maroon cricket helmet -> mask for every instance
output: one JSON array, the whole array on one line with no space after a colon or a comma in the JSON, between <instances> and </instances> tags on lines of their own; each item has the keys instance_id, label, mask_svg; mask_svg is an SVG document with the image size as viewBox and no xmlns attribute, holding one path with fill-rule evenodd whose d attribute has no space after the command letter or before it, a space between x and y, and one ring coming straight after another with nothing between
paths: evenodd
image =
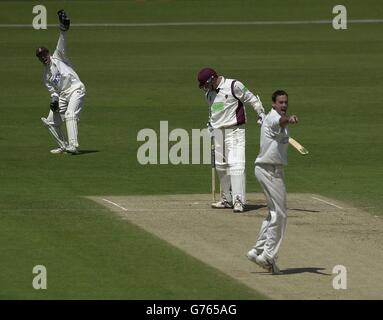
<instances>
[{"instance_id":1,"label":"maroon cricket helmet","mask_svg":"<svg viewBox=\"0 0 383 320\"><path fill-rule=\"evenodd\" d=\"M213 78L218 76L215 70L211 68L204 68L199 71L198 76L199 88L202 88L207 82Z\"/></svg>"},{"instance_id":2,"label":"maroon cricket helmet","mask_svg":"<svg viewBox=\"0 0 383 320\"><path fill-rule=\"evenodd\" d=\"M36 50L36 56L39 57L47 54L48 52L49 54L49 50L45 47L38 47Z\"/></svg>"}]
</instances>

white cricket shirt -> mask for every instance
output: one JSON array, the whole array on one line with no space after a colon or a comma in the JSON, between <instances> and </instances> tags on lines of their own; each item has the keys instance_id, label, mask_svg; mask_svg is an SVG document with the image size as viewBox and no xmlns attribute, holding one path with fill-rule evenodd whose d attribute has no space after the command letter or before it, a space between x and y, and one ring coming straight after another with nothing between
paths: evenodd
<instances>
[{"instance_id":1,"label":"white cricket shirt","mask_svg":"<svg viewBox=\"0 0 383 320\"><path fill-rule=\"evenodd\" d=\"M289 137L288 127L282 128L279 125L279 121L281 117L273 108L267 115L263 122L261 127L260 142L260 151L258 156L255 161L256 164L262 164L260 163L279 165L287 165L288 161L287 160L288 143Z\"/></svg>"},{"instance_id":2,"label":"white cricket shirt","mask_svg":"<svg viewBox=\"0 0 383 320\"><path fill-rule=\"evenodd\" d=\"M45 66L43 76L43 80L49 92L50 92L52 101L58 100L60 96L65 97L70 95L74 91L82 87L84 89L86 89L84 85L70 63L66 55L65 32L60 32L60 34L56 49L51 57L51 61L50 64Z\"/></svg>"},{"instance_id":3,"label":"white cricket shirt","mask_svg":"<svg viewBox=\"0 0 383 320\"><path fill-rule=\"evenodd\" d=\"M226 79L223 76L216 90L211 90L206 93L206 97L210 110L209 124L214 129L225 128L246 123L246 116L244 104L247 103L251 105L257 113L258 115L264 111L262 104L258 96L256 96L252 93L239 81L232 79ZM234 91L235 97L233 94Z\"/></svg>"}]
</instances>

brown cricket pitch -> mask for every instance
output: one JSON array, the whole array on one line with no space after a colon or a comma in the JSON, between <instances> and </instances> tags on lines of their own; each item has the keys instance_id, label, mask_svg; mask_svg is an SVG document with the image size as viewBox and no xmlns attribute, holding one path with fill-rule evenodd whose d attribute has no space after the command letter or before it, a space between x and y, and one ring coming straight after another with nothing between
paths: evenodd
<instances>
[{"instance_id":1,"label":"brown cricket pitch","mask_svg":"<svg viewBox=\"0 0 383 320\"><path fill-rule=\"evenodd\" d=\"M278 264L282 272L282 275L270 275L245 258L245 254L252 246L256 240L262 220L267 216L267 210L263 194L248 194L249 210L241 214L235 214L229 209L210 209L211 195L197 194L142 196L117 196L89 197L95 201L107 207L122 219L139 226L192 256L273 299L383 299L383 275L381 271L383 263L383 219L338 201L314 194L288 194L288 220L285 238L280 249ZM346 266L347 273L347 290L334 290L333 285L333 268L338 265ZM106 199L124 207L126 211L101 199ZM319 201L313 198L322 199L341 208Z\"/></svg>"}]
</instances>

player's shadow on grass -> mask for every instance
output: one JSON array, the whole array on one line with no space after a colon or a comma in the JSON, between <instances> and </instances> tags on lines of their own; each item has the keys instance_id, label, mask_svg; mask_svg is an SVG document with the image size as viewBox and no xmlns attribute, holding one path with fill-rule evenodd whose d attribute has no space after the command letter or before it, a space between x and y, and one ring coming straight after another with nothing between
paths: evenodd
<instances>
[{"instance_id":1,"label":"player's shadow on grass","mask_svg":"<svg viewBox=\"0 0 383 320\"><path fill-rule=\"evenodd\" d=\"M266 208L268 206L264 204L246 204L245 209L244 207L244 212L252 211L254 210L258 210L262 208Z\"/></svg>"},{"instance_id":2,"label":"player's shadow on grass","mask_svg":"<svg viewBox=\"0 0 383 320\"><path fill-rule=\"evenodd\" d=\"M302 209L296 208L288 208L288 210L293 211L309 212L314 213L318 213L321 211L317 210Z\"/></svg>"},{"instance_id":3,"label":"player's shadow on grass","mask_svg":"<svg viewBox=\"0 0 383 320\"><path fill-rule=\"evenodd\" d=\"M79 153L77 154L71 154L74 156L78 156L91 153L96 153L101 151L97 150L79 150Z\"/></svg>"},{"instance_id":4,"label":"player's shadow on grass","mask_svg":"<svg viewBox=\"0 0 383 320\"><path fill-rule=\"evenodd\" d=\"M244 212L252 211L257 210L264 208L267 208L267 205L265 204L247 204L245 207ZM295 208L288 208L289 211L297 211L304 212L317 213L321 212L318 210L314 210Z\"/></svg>"}]
</instances>

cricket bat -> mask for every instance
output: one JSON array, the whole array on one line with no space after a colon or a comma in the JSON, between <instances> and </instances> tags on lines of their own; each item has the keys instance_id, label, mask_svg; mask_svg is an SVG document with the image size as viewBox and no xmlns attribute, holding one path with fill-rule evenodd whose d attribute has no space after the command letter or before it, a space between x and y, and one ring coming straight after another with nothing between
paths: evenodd
<instances>
[{"instance_id":1,"label":"cricket bat","mask_svg":"<svg viewBox=\"0 0 383 320\"><path fill-rule=\"evenodd\" d=\"M216 189L215 191L216 186L215 169L215 149L214 138L212 135L211 140L211 186L212 198L213 202L216 202Z\"/></svg>"},{"instance_id":2,"label":"cricket bat","mask_svg":"<svg viewBox=\"0 0 383 320\"><path fill-rule=\"evenodd\" d=\"M290 145L292 145L296 150L303 155L306 155L310 152L305 148L298 142L294 139L290 137L289 136L289 141Z\"/></svg>"}]
</instances>

